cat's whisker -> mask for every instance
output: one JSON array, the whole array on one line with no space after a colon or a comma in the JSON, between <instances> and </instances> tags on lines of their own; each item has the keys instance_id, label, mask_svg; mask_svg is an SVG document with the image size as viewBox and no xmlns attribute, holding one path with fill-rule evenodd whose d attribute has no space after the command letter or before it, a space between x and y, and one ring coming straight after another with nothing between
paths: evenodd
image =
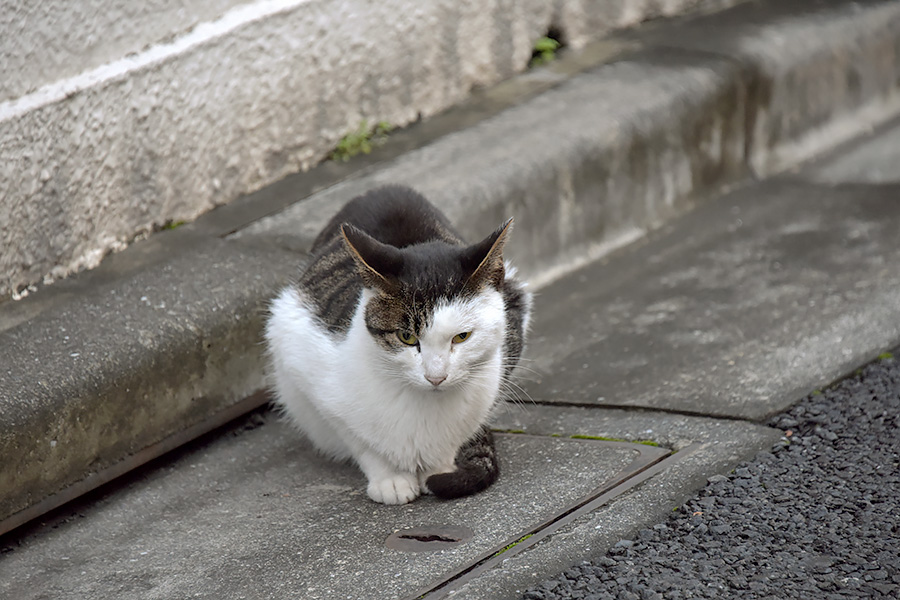
<instances>
[{"instance_id":1,"label":"cat's whisker","mask_svg":"<svg viewBox=\"0 0 900 600\"><path fill-rule=\"evenodd\" d=\"M526 372L522 372L517 368L513 368L511 372L512 373L510 379L515 379L521 381L535 384L540 382L545 374L536 371ZM508 369L508 367L503 366L504 371Z\"/></svg>"},{"instance_id":2,"label":"cat's whisker","mask_svg":"<svg viewBox=\"0 0 900 600\"><path fill-rule=\"evenodd\" d=\"M495 410L496 412L502 411L506 413L513 412L519 415L527 413L528 408L526 404L520 400L512 398L501 398L502 401L497 403Z\"/></svg>"},{"instance_id":3,"label":"cat's whisker","mask_svg":"<svg viewBox=\"0 0 900 600\"><path fill-rule=\"evenodd\" d=\"M512 367L518 371L522 371L530 373L536 375L540 376L541 372L536 369L520 364L511 363L507 365L507 364L501 365L505 368L508 367Z\"/></svg>"},{"instance_id":4,"label":"cat's whisker","mask_svg":"<svg viewBox=\"0 0 900 600\"><path fill-rule=\"evenodd\" d=\"M535 404L535 401L525 389L512 381L506 381L501 388L501 391L506 398L504 399L511 400L514 402L520 402L525 403L525 399L531 404ZM521 396L526 396L523 400Z\"/></svg>"}]
</instances>

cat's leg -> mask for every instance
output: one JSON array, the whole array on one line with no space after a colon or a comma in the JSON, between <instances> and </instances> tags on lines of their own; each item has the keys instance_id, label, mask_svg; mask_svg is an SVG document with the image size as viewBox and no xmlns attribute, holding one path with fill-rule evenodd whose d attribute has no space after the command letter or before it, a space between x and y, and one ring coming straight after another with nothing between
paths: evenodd
<instances>
[{"instance_id":1,"label":"cat's leg","mask_svg":"<svg viewBox=\"0 0 900 600\"><path fill-rule=\"evenodd\" d=\"M415 499L420 493L419 482L415 473L404 472L400 471L376 454L368 450L362 452L357 458L357 462L368 480L367 492L370 498L376 502L387 504L405 504Z\"/></svg>"},{"instance_id":2,"label":"cat's leg","mask_svg":"<svg viewBox=\"0 0 900 600\"><path fill-rule=\"evenodd\" d=\"M487 426L482 425L481 429L464 444L457 453L452 471L436 472L426 478L424 485L420 485L441 499L450 499L473 494L482 491L494 483L499 475L499 466L493 434Z\"/></svg>"}]
</instances>

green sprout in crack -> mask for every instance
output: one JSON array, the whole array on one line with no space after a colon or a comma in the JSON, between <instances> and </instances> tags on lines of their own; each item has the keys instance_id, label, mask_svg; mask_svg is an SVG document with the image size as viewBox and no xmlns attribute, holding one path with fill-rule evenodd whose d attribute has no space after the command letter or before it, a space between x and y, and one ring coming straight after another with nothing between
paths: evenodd
<instances>
[{"instance_id":1,"label":"green sprout in crack","mask_svg":"<svg viewBox=\"0 0 900 600\"><path fill-rule=\"evenodd\" d=\"M582 439L603 441L618 442L635 443L655 447L659 447L659 443L651 440L630 440L619 438L597 436L581 435L578 434L570 436L571 439Z\"/></svg>"},{"instance_id":2,"label":"green sprout in crack","mask_svg":"<svg viewBox=\"0 0 900 600\"><path fill-rule=\"evenodd\" d=\"M493 556L494 557L498 556L502 554L531 537L534 534L527 534L496 552Z\"/></svg>"},{"instance_id":3,"label":"green sprout in crack","mask_svg":"<svg viewBox=\"0 0 900 600\"><path fill-rule=\"evenodd\" d=\"M890 352L884 352L876 357L880 360L890 360L894 358L894 355Z\"/></svg>"},{"instance_id":4,"label":"green sprout in crack","mask_svg":"<svg viewBox=\"0 0 900 600\"><path fill-rule=\"evenodd\" d=\"M373 148L383 143L394 127L386 121L380 121L373 127L369 127L368 122L364 119L355 131L350 132L341 139L329 156L332 160L344 162L359 154L369 154Z\"/></svg>"},{"instance_id":5,"label":"green sprout in crack","mask_svg":"<svg viewBox=\"0 0 900 600\"><path fill-rule=\"evenodd\" d=\"M173 230L185 224L186 222L182 220L177 221L170 221L166 223L162 226L162 230Z\"/></svg>"},{"instance_id":6,"label":"green sprout in crack","mask_svg":"<svg viewBox=\"0 0 900 600\"><path fill-rule=\"evenodd\" d=\"M561 45L560 41L551 37L546 36L540 38L534 43L532 57L528 67L537 67L553 61L556 57L556 53Z\"/></svg>"}]
</instances>

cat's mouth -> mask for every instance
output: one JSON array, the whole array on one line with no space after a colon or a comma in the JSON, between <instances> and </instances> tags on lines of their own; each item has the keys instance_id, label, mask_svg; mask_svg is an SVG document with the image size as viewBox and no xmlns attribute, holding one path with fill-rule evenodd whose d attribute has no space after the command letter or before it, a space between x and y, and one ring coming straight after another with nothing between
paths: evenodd
<instances>
[{"instance_id":1,"label":"cat's mouth","mask_svg":"<svg viewBox=\"0 0 900 600\"><path fill-rule=\"evenodd\" d=\"M440 384L436 385L428 382L424 382L424 386L420 384L422 389L427 392L430 392L434 394L440 394L445 392L455 387L455 382L442 381Z\"/></svg>"}]
</instances>

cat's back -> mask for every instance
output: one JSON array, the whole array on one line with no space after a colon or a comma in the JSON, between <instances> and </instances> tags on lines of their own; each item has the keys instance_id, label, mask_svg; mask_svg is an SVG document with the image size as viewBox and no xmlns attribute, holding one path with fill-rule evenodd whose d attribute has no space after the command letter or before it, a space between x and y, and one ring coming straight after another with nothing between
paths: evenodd
<instances>
[{"instance_id":1,"label":"cat's back","mask_svg":"<svg viewBox=\"0 0 900 600\"><path fill-rule=\"evenodd\" d=\"M386 186L368 192L348 202L326 225L313 243L310 260L298 279L297 288L318 318L331 332L342 333L348 329L362 289L362 281L357 272L354 261L341 238L341 225L346 224L354 226L381 242L400 248L433 241L442 241L454 245L464 243L444 215L417 192L404 186Z\"/></svg>"},{"instance_id":2,"label":"cat's back","mask_svg":"<svg viewBox=\"0 0 900 600\"><path fill-rule=\"evenodd\" d=\"M314 241L311 252L315 254L339 238L341 224L351 224L381 242L400 248L430 241L439 240L454 244L461 244L462 240L444 215L419 193L408 187L393 185L372 190L348 202L328 223Z\"/></svg>"}]
</instances>

